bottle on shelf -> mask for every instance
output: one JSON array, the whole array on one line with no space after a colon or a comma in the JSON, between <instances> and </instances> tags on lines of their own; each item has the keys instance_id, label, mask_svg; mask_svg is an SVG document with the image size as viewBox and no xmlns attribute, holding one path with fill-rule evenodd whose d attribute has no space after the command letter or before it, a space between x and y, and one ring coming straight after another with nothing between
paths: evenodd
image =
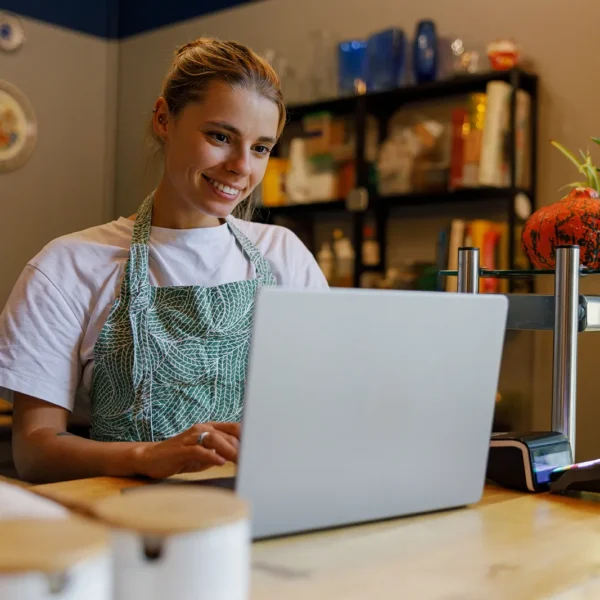
<instances>
[{"instance_id":1,"label":"bottle on shelf","mask_svg":"<svg viewBox=\"0 0 600 600\"><path fill-rule=\"evenodd\" d=\"M333 245L333 249L335 256L335 272L334 285L337 287L353 287L353 282L355 255L355 251L349 238L344 235L341 229L335 229L333 233L334 240Z\"/></svg>"},{"instance_id":2,"label":"bottle on shelf","mask_svg":"<svg viewBox=\"0 0 600 600\"><path fill-rule=\"evenodd\" d=\"M329 242L323 242L320 250L317 255L317 261L328 283L331 285L334 281L335 267L335 257Z\"/></svg>"},{"instance_id":3,"label":"bottle on shelf","mask_svg":"<svg viewBox=\"0 0 600 600\"><path fill-rule=\"evenodd\" d=\"M366 267L379 267L381 262L380 247L379 243L375 237L375 230L372 226L366 225L363 229L362 258L363 265ZM367 270L360 275L360 287L371 289L379 287L383 278L383 273L372 270Z\"/></svg>"},{"instance_id":4,"label":"bottle on shelf","mask_svg":"<svg viewBox=\"0 0 600 600\"><path fill-rule=\"evenodd\" d=\"M438 71L438 40L435 23L429 19L423 19L417 23L416 28L413 46L413 75L417 84L434 81L437 77Z\"/></svg>"},{"instance_id":5,"label":"bottle on shelf","mask_svg":"<svg viewBox=\"0 0 600 600\"><path fill-rule=\"evenodd\" d=\"M362 259L364 266L377 266L380 262L380 249L378 241L375 238L375 232L373 227L366 225L363 230Z\"/></svg>"}]
</instances>

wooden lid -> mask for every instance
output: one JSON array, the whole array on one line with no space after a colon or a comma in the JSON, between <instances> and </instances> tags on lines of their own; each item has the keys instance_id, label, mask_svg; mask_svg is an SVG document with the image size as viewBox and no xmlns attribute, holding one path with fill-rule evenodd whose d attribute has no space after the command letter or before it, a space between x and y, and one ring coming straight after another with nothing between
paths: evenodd
<instances>
[{"instance_id":1,"label":"wooden lid","mask_svg":"<svg viewBox=\"0 0 600 600\"><path fill-rule=\"evenodd\" d=\"M26 519L0 520L0 573L36 572L53 573L64 571L77 563L109 550L106 527L78 518L66 518L64 519Z\"/></svg>"},{"instance_id":2,"label":"wooden lid","mask_svg":"<svg viewBox=\"0 0 600 600\"><path fill-rule=\"evenodd\" d=\"M156 535L171 535L193 531L214 528L247 518L249 513L247 503L231 492L222 489L180 484L155 484L130 490L120 495L107 498L93 505L92 509L95 516L111 526L137 531L141 533Z\"/></svg>"}]
</instances>

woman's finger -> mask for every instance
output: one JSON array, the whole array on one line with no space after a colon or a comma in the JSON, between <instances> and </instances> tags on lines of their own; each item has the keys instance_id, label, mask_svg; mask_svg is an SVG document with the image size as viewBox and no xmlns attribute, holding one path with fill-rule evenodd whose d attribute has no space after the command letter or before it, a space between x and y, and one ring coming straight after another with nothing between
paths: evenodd
<instances>
[{"instance_id":1,"label":"woman's finger","mask_svg":"<svg viewBox=\"0 0 600 600\"><path fill-rule=\"evenodd\" d=\"M212 426L208 424L198 424L195 425L185 432L185 436L183 440L185 444L195 445L199 444L201 436L214 430Z\"/></svg>"},{"instance_id":2,"label":"woman's finger","mask_svg":"<svg viewBox=\"0 0 600 600\"><path fill-rule=\"evenodd\" d=\"M219 452L209 448L198 445L193 446L191 445L183 448L182 457L187 461L194 461L203 463L212 466L223 466L229 459L223 456Z\"/></svg>"},{"instance_id":3,"label":"woman's finger","mask_svg":"<svg viewBox=\"0 0 600 600\"><path fill-rule=\"evenodd\" d=\"M212 427L217 430L228 434L233 436L239 440L240 436L241 429L239 423L228 423L222 422L224 423L211 423Z\"/></svg>"},{"instance_id":4,"label":"woman's finger","mask_svg":"<svg viewBox=\"0 0 600 600\"><path fill-rule=\"evenodd\" d=\"M239 450L240 443L239 439L234 436L224 433L220 433L220 435L224 437L238 452Z\"/></svg>"},{"instance_id":5,"label":"woman's finger","mask_svg":"<svg viewBox=\"0 0 600 600\"><path fill-rule=\"evenodd\" d=\"M206 435L203 440L202 446L207 449L213 450L225 459L233 462L237 462L238 451L237 447L227 439L225 435L214 430Z\"/></svg>"}]
</instances>

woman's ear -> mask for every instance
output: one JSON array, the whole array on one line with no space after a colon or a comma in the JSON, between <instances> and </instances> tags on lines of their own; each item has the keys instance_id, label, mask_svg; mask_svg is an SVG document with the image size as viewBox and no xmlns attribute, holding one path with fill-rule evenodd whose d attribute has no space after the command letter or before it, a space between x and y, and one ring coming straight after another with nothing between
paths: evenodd
<instances>
[{"instance_id":1,"label":"woman's ear","mask_svg":"<svg viewBox=\"0 0 600 600\"><path fill-rule=\"evenodd\" d=\"M157 99L153 113L153 130L156 137L164 143L168 136L169 112L166 100L162 97Z\"/></svg>"}]
</instances>

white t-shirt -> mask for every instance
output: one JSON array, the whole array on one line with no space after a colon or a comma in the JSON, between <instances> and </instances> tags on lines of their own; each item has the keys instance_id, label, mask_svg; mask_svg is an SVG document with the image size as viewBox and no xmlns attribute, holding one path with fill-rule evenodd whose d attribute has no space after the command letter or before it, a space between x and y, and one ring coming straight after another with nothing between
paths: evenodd
<instances>
[{"instance_id":1,"label":"white t-shirt","mask_svg":"<svg viewBox=\"0 0 600 600\"><path fill-rule=\"evenodd\" d=\"M115 221L61 237L51 242L27 264L16 284L0 317L0 396L10 399L14 390L72 410L77 396L77 407L88 411L93 367L93 349L114 300L118 295L123 271L128 255L134 222L122 217ZM212 286L255 278L254 268L240 247L227 224L216 227L180 230L152 227L149 244L150 283L155 286ZM283 227L249 222L232 218L232 223L253 242L268 262L279 285L300 288L327 288L327 282L313 256L294 233Z\"/></svg>"}]
</instances>

